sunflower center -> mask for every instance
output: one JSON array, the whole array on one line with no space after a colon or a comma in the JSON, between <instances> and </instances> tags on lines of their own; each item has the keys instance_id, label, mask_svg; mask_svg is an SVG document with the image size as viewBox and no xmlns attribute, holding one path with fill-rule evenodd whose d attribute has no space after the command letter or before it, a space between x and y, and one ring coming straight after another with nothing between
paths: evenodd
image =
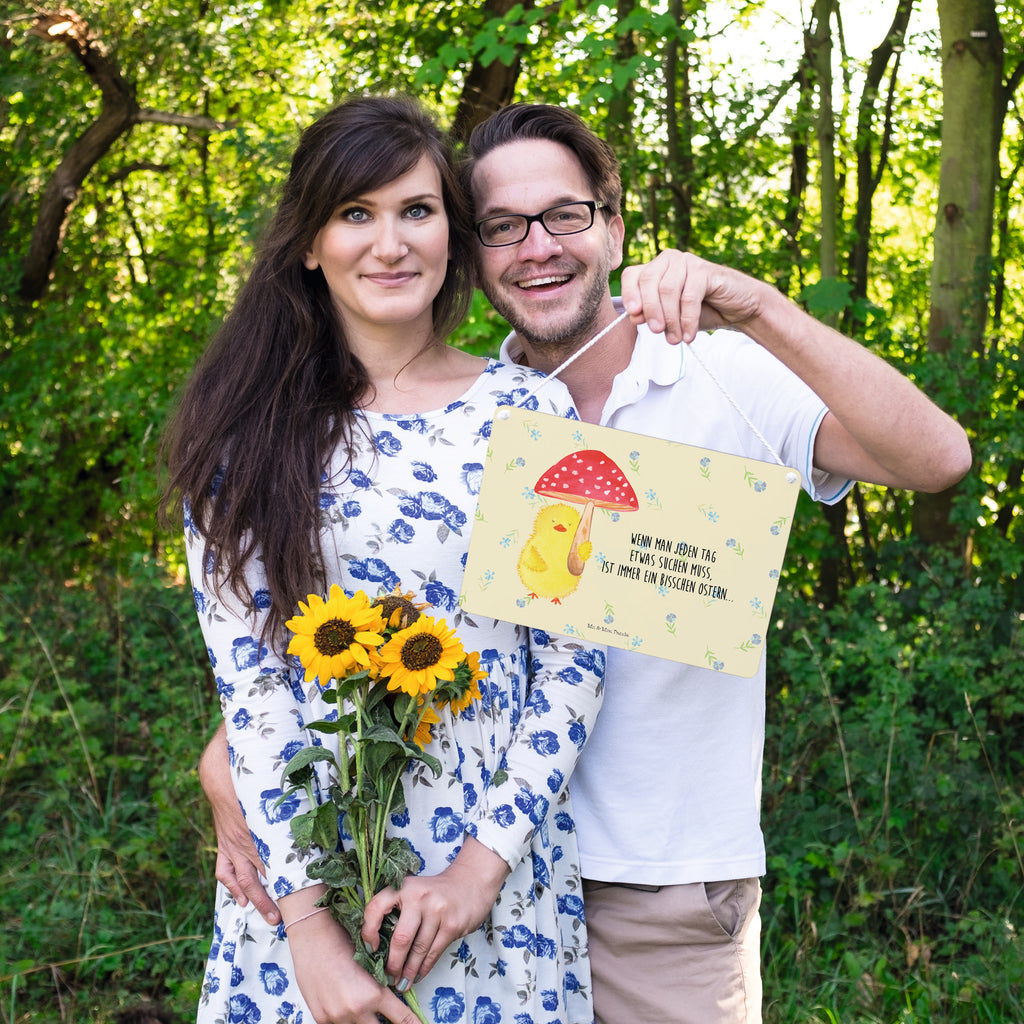
<instances>
[{"instance_id":1,"label":"sunflower center","mask_svg":"<svg viewBox=\"0 0 1024 1024\"><path fill-rule=\"evenodd\" d=\"M401 596L388 594L374 602L374 606L381 608L383 619L388 622L395 611L400 611L401 615L398 625L403 629L413 624L418 618L421 613L413 602Z\"/></svg>"},{"instance_id":2,"label":"sunflower center","mask_svg":"<svg viewBox=\"0 0 1024 1024\"><path fill-rule=\"evenodd\" d=\"M426 669L438 664L444 652L444 646L437 637L429 633L420 633L407 640L403 645L401 651L401 663L409 671Z\"/></svg>"},{"instance_id":3,"label":"sunflower center","mask_svg":"<svg viewBox=\"0 0 1024 1024\"><path fill-rule=\"evenodd\" d=\"M333 656L341 653L355 642L356 629L347 621L342 619L331 619L320 625L314 633L313 642L318 652L325 656Z\"/></svg>"}]
</instances>

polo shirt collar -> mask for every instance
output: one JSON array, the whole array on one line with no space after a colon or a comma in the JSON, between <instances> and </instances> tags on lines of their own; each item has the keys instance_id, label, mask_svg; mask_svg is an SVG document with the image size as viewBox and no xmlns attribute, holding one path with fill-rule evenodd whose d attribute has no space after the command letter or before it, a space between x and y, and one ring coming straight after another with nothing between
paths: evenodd
<instances>
[{"instance_id":1,"label":"polo shirt collar","mask_svg":"<svg viewBox=\"0 0 1024 1024\"><path fill-rule=\"evenodd\" d=\"M628 404L642 397L650 383L665 386L673 384L684 376L687 361L685 357L685 344L670 345L665 342L662 334L654 334L644 323L637 328L637 338L629 365L615 377L609 400L614 396L624 399L619 404ZM500 361L510 364L523 364L524 348L514 332L505 338L499 353ZM618 313L624 312L621 298L614 297L613 302Z\"/></svg>"}]
</instances>

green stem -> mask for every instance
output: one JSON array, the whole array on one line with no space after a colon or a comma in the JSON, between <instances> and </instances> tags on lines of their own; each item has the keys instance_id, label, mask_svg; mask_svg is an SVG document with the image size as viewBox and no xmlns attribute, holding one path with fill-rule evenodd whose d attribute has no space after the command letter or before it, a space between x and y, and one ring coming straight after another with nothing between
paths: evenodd
<instances>
[{"instance_id":1,"label":"green stem","mask_svg":"<svg viewBox=\"0 0 1024 1024\"><path fill-rule=\"evenodd\" d=\"M402 997L411 1010L415 1013L418 1019L425 1024L431 1024L423 1012L413 989L411 987Z\"/></svg>"},{"instance_id":2,"label":"green stem","mask_svg":"<svg viewBox=\"0 0 1024 1024\"><path fill-rule=\"evenodd\" d=\"M398 772L392 779L386 801L383 805L384 812L376 823L374 841L374 863L377 863L382 855L386 832L387 822L393 802L396 789L400 784L402 772ZM423 708L417 712L417 702L415 697L408 696L405 710L398 728L399 735L403 738L409 734L414 735L426 713L429 703L424 703Z\"/></svg>"},{"instance_id":3,"label":"green stem","mask_svg":"<svg viewBox=\"0 0 1024 1024\"><path fill-rule=\"evenodd\" d=\"M355 801L350 812L350 817L357 818L351 823L355 826L352 830L353 841L356 845L365 905L374 894L367 855L370 838L366 811L362 804L362 794L357 792ZM354 747L355 767L355 776L357 787L363 776L362 740L364 720L362 700L358 698L355 702L356 708L356 735ZM356 807L360 808L358 814L354 814Z\"/></svg>"}]
</instances>

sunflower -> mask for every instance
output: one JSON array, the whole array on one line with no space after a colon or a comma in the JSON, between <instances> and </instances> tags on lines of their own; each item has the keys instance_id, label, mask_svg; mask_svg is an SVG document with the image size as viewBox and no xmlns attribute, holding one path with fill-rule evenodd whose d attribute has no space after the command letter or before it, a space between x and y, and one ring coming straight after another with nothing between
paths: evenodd
<instances>
[{"instance_id":1,"label":"sunflower","mask_svg":"<svg viewBox=\"0 0 1024 1024\"><path fill-rule=\"evenodd\" d=\"M380 676L390 676L388 690L399 690L414 696L431 692L439 680L453 680L455 668L464 657L464 649L453 630L448 629L445 620L436 620L429 616L421 615L413 625L397 633L379 650Z\"/></svg>"},{"instance_id":2,"label":"sunflower","mask_svg":"<svg viewBox=\"0 0 1024 1024\"><path fill-rule=\"evenodd\" d=\"M466 654L465 665L460 667L456 674L456 680L463 683L466 687L462 695L450 701L450 707L453 715L457 715L466 710L473 701L482 699L478 681L487 677L487 671L480 669L479 652L470 652ZM462 679L468 675L468 679Z\"/></svg>"},{"instance_id":3,"label":"sunflower","mask_svg":"<svg viewBox=\"0 0 1024 1024\"><path fill-rule=\"evenodd\" d=\"M401 584L397 584L389 593L378 596L373 602L373 606L381 609L382 615L387 626L404 629L412 625L419 618L420 612L430 606L426 603L415 603L415 592L402 592Z\"/></svg>"},{"instance_id":4,"label":"sunflower","mask_svg":"<svg viewBox=\"0 0 1024 1024\"><path fill-rule=\"evenodd\" d=\"M424 698L420 698L418 706L422 716L411 741L422 750L432 741L431 725L440 722L440 717L432 705L423 706Z\"/></svg>"},{"instance_id":5,"label":"sunflower","mask_svg":"<svg viewBox=\"0 0 1024 1024\"><path fill-rule=\"evenodd\" d=\"M353 669L371 668L371 649L384 642L384 623L379 609L371 607L367 595L360 591L351 598L346 597L341 587L335 583L330 589L330 597L326 602L318 595L308 595L308 606L300 601L301 614L287 621L285 625L296 634L289 644L288 653L297 655L305 669L305 682L311 682L318 677L324 686L330 678L342 679Z\"/></svg>"}]
</instances>

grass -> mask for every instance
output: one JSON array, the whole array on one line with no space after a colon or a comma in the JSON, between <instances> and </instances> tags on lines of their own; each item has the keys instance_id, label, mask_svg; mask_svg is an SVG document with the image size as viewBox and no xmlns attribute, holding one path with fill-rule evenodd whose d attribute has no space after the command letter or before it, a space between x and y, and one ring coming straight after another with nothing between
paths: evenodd
<instances>
[{"instance_id":1,"label":"grass","mask_svg":"<svg viewBox=\"0 0 1024 1024\"><path fill-rule=\"evenodd\" d=\"M766 1024L975 1024L1024 1021L1024 957L1019 936L1024 898L1022 757L1017 738L1024 716L1018 630L999 648L948 611L940 631L907 600L880 622L880 593L856 593L832 620L796 597L780 600L769 697L764 803L770 865L762 907ZM164 568L140 556L104 583L53 585L38 573L8 577L0 593L0 909L6 940L0 953L0 1024L116 1024L133 1006L164 1006L171 1022L193 1020L211 927L214 882L211 827L194 768L218 712L188 589L169 581ZM972 614L966 594L953 602L963 618ZM920 607L933 606L934 594L922 594Z\"/></svg>"}]
</instances>

